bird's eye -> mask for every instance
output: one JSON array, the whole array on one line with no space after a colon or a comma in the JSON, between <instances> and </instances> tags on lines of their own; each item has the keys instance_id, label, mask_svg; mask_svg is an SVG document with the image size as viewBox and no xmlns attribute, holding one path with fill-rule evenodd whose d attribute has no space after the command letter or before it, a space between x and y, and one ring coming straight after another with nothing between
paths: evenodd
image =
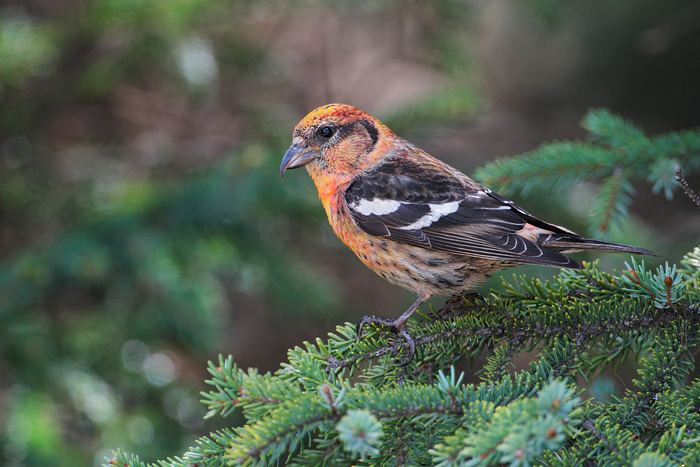
<instances>
[{"instance_id":1,"label":"bird's eye","mask_svg":"<svg viewBox=\"0 0 700 467\"><path fill-rule=\"evenodd\" d=\"M318 131L318 134L327 139L333 136L334 132L333 128L329 126L323 126L325 127L321 127Z\"/></svg>"}]
</instances>

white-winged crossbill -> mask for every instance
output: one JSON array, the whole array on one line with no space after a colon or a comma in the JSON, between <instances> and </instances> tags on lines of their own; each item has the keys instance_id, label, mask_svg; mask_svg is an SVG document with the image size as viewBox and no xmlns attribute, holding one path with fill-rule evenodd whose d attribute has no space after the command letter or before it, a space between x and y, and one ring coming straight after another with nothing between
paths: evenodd
<instances>
[{"instance_id":1,"label":"white-winged crossbill","mask_svg":"<svg viewBox=\"0 0 700 467\"><path fill-rule=\"evenodd\" d=\"M565 228L540 220L512 202L477 183L460 171L433 157L397 135L372 116L349 105L331 104L314 110L301 120L293 131L293 143L282 158L280 176L288 169L305 166L313 179L334 232L369 268L387 280L417 293L417 300L396 320L366 316L358 324L358 338L366 324L375 323L389 326L406 340L411 359L415 346L412 338L405 330L406 322L419 305L435 294L457 294L474 287L496 271L524 264L532 264L577 269L582 265L563 254L581 250L611 251L638 254L654 254L647 250L633 246L584 238Z\"/></svg>"}]
</instances>

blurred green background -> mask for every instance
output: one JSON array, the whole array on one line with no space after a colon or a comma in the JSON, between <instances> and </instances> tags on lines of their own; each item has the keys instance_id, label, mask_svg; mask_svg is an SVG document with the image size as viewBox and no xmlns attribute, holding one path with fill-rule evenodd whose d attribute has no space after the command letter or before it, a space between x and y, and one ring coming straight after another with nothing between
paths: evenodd
<instances>
[{"instance_id":1,"label":"blurred green background","mask_svg":"<svg viewBox=\"0 0 700 467\"><path fill-rule=\"evenodd\" d=\"M578 121L589 107L606 107L641 126L649 134L694 127L700 124L700 1L654 0L349 1L123 0L7 0L0 3L0 464L11 466L99 465L116 448L137 452L146 461L181 454L196 437L236 420L203 420L204 408L197 400L207 378L205 361L230 352L240 365L275 371L288 349L366 314L399 315L414 296L386 283L370 272L334 237L310 179L301 171L290 172L282 184L278 166L296 123L311 109L330 102L346 102L368 111L423 148L468 173L496 157L523 153L546 141L585 137ZM688 199L669 200L640 185L629 226L612 233L613 238L660 251L673 263L700 238L700 219ZM567 198L539 192L516 200L537 215L586 233L590 186L583 185ZM620 267L626 258L605 257L605 268ZM556 270L531 269L527 272L549 278Z\"/></svg>"}]
</instances>

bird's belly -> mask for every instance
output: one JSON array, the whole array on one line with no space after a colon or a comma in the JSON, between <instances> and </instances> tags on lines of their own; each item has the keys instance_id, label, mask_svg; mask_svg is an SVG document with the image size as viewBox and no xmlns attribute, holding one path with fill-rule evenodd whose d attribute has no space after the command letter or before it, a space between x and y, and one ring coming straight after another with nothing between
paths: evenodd
<instances>
[{"instance_id":1,"label":"bird's belly","mask_svg":"<svg viewBox=\"0 0 700 467\"><path fill-rule=\"evenodd\" d=\"M338 198L335 203L325 205L331 226L336 234L359 258L366 266L388 281L427 297L438 294L452 295L473 288L489 277L490 273L508 266L504 264L479 258L457 255L406 244L389 239L370 235L360 229L352 220L342 200Z\"/></svg>"},{"instance_id":2,"label":"bird's belly","mask_svg":"<svg viewBox=\"0 0 700 467\"><path fill-rule=\"evenodd\" d=\"M388 281L420 294L431 296L437 294L455 294L474 287L486 279L495 268L489 261L450 254L396 242L392 240L369 236L367 235L366 241L353 244L346 242L365 265Z\"/></svg>"}]
</instances>

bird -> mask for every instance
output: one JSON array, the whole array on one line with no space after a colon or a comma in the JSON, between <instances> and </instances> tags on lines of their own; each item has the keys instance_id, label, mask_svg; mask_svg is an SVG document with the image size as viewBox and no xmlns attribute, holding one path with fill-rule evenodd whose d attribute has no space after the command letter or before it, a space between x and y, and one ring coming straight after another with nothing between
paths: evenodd
<instances>
[{"instance_id":1,"label":"bird","mask_svg":"<svg viewBox=\"0 0 700 467\"><path fill-rule=\"evenodd\" d=\"M336 103L317 108L306 115L293 130L292 143L283 156L280 168L280 178L290 169L305 167L313 180L333 231L367 267L391 283L417 293L417 300L396 319L368 315L357 322L357 339L361 338L365 327L371 324L386 326L405 340L408 354L401 365L409 363L415 351L415 341L406 329L406 323L421 304L435 295L457 295L474 288L496 271L527 264L573 269L582 269L582 264L564 254L584 250L654 255L651 251L634 246L585 238L564 227L541 220L513 202L476 182L462 172L413 145L371 115L350 105Z\"/></svg>"}]
</instances>

